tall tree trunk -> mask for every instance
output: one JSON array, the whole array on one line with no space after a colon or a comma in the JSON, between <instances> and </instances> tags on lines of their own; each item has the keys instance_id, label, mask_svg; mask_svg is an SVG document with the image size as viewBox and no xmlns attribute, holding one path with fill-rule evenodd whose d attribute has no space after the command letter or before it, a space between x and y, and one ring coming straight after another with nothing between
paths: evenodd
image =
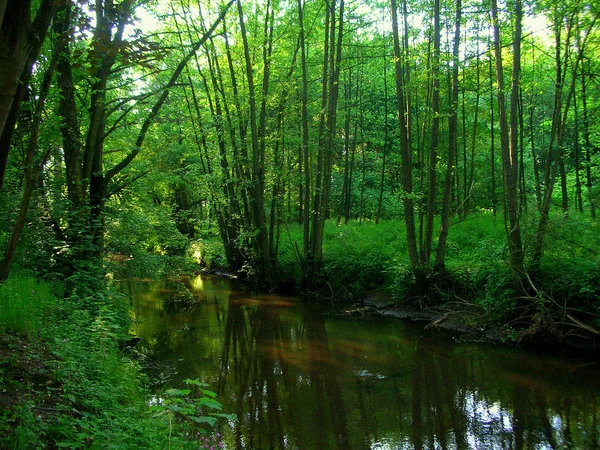
<instances>
[{"instance_id":1,"label":"tall tree trunk","mask_svg":"<svg viewBox=\"0 0 600 450\"><path fill-rule=\"evenodd\" d=\"M508 121L504 91L504 78L502 60L500 30L497 0L492 0L492 22L494 33L494 44L496 64L497 94L501 139L504 194L505 200L505 221L507 238L510 255L510 267L515 279L520 280L523 275L523 262L524 262L520 228L517 190L518 158L517 150L518 146L517 122L518 118L518 102L520 75L520 64L522 25L522 7L521 0L515 0L515 31L513 43L513 59L510 112L510 128Z\"/></svg>"},{"instance_id":2,"label":"tall tree trunk","mask_svg":"<svg viewBox=\"0 0 600 450\"><path fill-rule=\"evenodd\" d=\"M475 178L475 159L477 148L477 142L479 123L479 109L481 93L481 69L479 49L479 26L477 32L477 46L476 50L477 54L476 63L476 87L475 110L473 119L471 143L471 152L467 196L463 201L464 203L463 208L463 217L466 218L470 211L470 204Z\"/></svg>"},{"instance_id":3,"label":"tall tree trunk","mask_svg":"<svg viewBox=\"0 0 600 450\"><path fill-rule=\"evenodd\" d=\"M407 95L406 91L405 76L403 64L408 64L406 54L401 53L400 39L398 27L398 16L396 0L391 0L392 24L392 28L394 47L394 60L396 87L396 100L397 104L400 138L401 175L403 194L404 218L406 230L407 248L411 267L415 270L419 265L419 260L417 250L417 244L414 213L412 165L412 150L409 139L409 117L410 111L405 96ZM404 35L408 36L408 30L405 26Z\"/></svg>"},{"instance_id":4,"label":"tall tree trunk","mask_svg":"<svg viewBox=\"0 0 600 450\"><path fill-rule=\"evenodd\" d=\"M574 106L574 150L575 174L576 182L575 199L575 203L579 212L583 214L582 184L581 181L580 169L581 161L581 152L579 140L579 116L578 105L576 96L575 95L573 100ZM573 73L573 77L576 77L577 73Z\"/></svg>"},{"instance_id":5,"label":"tall tree trunk","mask_svg":"<svg viewBox=\"0 0 600 450\"><path fill-rule=\"evenodd\" d=\"M518 121L518 143L519 165L518 174L519 196L519 213L526 212L527 210L527 199L525 175L524 152L525 154L524 143L524 135L525 131L524 122L524 110L523 93L521 87L519 87Z\"/></svg>"},{"instance_id":6,"label":"tall tree trunk","mask_svg":"<svg viewBox=\"0 0 600 450\"><path fill-rule=\"evenodd\" d=\"M490 184L490 194L492 206L492 210L494 217L496 217L497 211L497 198L496 175L496 169L495 150L496 152L495 131L494 98L494 80L493 57L490 51L489 62L489 70L490 114L490 167L491 171L490 176L491 183ZM491 48L491 41L490 43L490 50Z\"/></svg>"},{"instance_id":7,"label":"tall tree trunk","mask_svg":"<svg viewBox=\"0 0 600 450\"><path fill-rule=\"evenodd\" d=\"M325 9L326 15L325 19L324 48L321 84L321 105L319 118L318 137L318 146L315 171L315 184L311 222L312 226L309 237L308 248L305 248L305 259L306 263L305 276L309 283L313 283L315 273L315 269L318 265L317 258L315 254L315 242L319 239L317 235L320 233L320 223L325 220L320 218L323 213L321 209L323 190L324 168L324 157L326 141L326 130L329 78L334 75L330 72L330 65L329 61L333 58L335 34L335 4L326 4Z\"/></svg>"},{"instance_id":8,"label":"tall tree trunk","mask_svg":"<svg viewBox=\"0 0 600 450\"><path fill-rule=\"evenodd\" d=\"M336 33L335 1L331 5L331 13L329 41L330 53L327 66L329 74L327 88L327 110L323 141L322 187L315 213L315 218L312 239L313 273L317 271L321 264L323 239L325 220L328 214L331 183L334 143L336 131L337 105L338 96L344 21L344 0L340 0L337 21L338 28Z\"/></svg>"},{"instance_id":9,"label":"tall tree trunk","mask_svg":"<svg viewBox=\"0 0 600 450\"><path fill-rule=\"evenodd\" d=\"M582 111L583 117L583 128L585 148L586 170L586 186L590 204L590 214L592 218L596 218L596 211L594 199L592 193L593 186L591 172L591 155L592 145L590 137L590 133L589 118L587 100L587 79L583 70L580 77L581 89ZM583 51L580 57L583 61Z\"/></svg>"},{"instance_id":10,"label":"tall tree trunk","mask_svg":"<svg viewBox=\"0 0 600 450\"><path fill-rule=\"evenodd\" d=\"M388 119L388 96L387 73L387 56L385 47L384 46L383 57L383 72L384 94L384 139L382 153L382 160L380 177L380 181L378 201L377 211L375 219L375 223L378 224L382 213L383 196L384 192L385 178L386 167L388 148L389 128Z\"/></svg>"},{"instance_id":11,"label":"tall tree trunk","mask_svg":"<svg viewBox=\"0 0 600 450\"><path fill-rule=\"evenodd\" d=\"M435 268L439 271L445 270L445 255L448 233L450 213L450 202L452 186L452 181L454 177L454 164L457 147L458 124L459 70L459 54L460 44L462 9L462 4L461 0L457 0L456 5L455 30L453 48L453 59L452 82L450 105L450 113L448 119L449 137L448 160L445 181L442 205L440 230L435 262ZM466 169L466 158L464 164ZM464 182L466 186L466 176Z\"/></svg>"},{"instance_id":12,"label":"tall tree trunk","mask_svg":"<svg viewBox=\"0 0 600 450\"><path fill-rule=\"evenodd\" d=\"M300 30L299 42L300 41L302 82L301 91L301 119L302 133L301 156L304 163L304 188L303 197L304 209L302 213L303 231L303 246L305 257L309 251L310 227L310 216L311 180L311 176L309 150L309 138L308 115L308 81L306 55L306 50L303 7L303 0L298 0L298 15Z\"/></svg>"},{"instance_id":13,"label":"tall tree trunk","mask_svg":"<svg viewBox=\"0 0 600 450\"><path fill-rule=\"evenodd\" d=\"M346 208L347 200L349 196L348 188L349 184L349 172L350 150L350 118L352 95L352 68L349 68L348 80L345 84L345 93L344 97L345 103L344 138L344 167L342 185L342 189L338 211L338 217L337 222L340 223L342 215L347 221L349 212Z\"/></svg>"},{"instance_id":14,"label":"tall tree trunk","mask_svg":"<svg viewBox=\"0 0 600 450\"><path fill-rule=\"evenodd\" d=\"M249 111L251 136L252 162L252 168L251 207L253 223L257 233L255 249L259 266L260 281L269 286L273 283L268 234L264 204L264 147L262 143L263 139L263 130L259 129L258 118L256 107L256 91L252 63L241 1L237 0L240 30L244 51L245 69L249 95ZM268 84L268 72L264 76ZM263 83L263 90L266 88Z\"/></svg>"},{"instance_id":15,"label":"tall tree trunk","mask_svg":"<svg viewBox=\"0 0 600 450\"><path fill-rule=\"evenodd\" d=\"M432 91L432 122L430 142L429 162L428 171L428 183L426 213L425 242L420 254L420 265L429 265L432 248L434 219L435 213L435 205L437 194L437 168L440 116L440 50L441 36L440 13L440 0L434 0L434 6L433 53L431 67ZM451 163L451 167L454 163L454 154Z\"/></svg>"}]
</instances>

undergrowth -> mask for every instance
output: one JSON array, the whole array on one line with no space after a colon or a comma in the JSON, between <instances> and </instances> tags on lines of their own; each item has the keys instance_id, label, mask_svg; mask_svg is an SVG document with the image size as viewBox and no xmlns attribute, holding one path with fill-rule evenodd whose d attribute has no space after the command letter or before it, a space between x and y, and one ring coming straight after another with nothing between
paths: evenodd
<instances>
[{"instance_id":1,"label":"undergrowth","mask_svg":"<svg viewBox=\"0 0 600 450\"><path fill-rule=\"evenodd\" d=\"M202 400L196 406L204 408L201 415L198 408L188 418L184 410L175 420L152 412L148 405L149 393L146 388L146 379L137 363L120 351L119 344L127 339L128 315L123 302L116 293L98 294L85 302L76 296L62 298L58 285L37 281L34 277L16 272L0 288L0 306L3 312L0 323L0 448L24 449L35 448L102 448L127 449L202 448L209 439L221 406L204 386L201 395L211 401ZM194 421L193 417L210 418L194 427L194 434L176 424L182 421ZM169 404L169 395L154 397L155 409ZM92 311L81 306L92 301L98 306ZM26 316L22 319L13 319L22 312Z\"/></svg>"},{"instance_id":2,"label":"undergrowth","mask_svg":"<svg viewBox=\"0 0 600 450\"><path fill-rule=\"evenodd\" d=\"M508 264L508 253L503 219L485 211L456 222L450 228L446 256L446 270L440 274L431 267L426 267L416 274L410 267L407 257L403 222L398 220L384 221L377 225L369 221L338 226L333 220L326 223L321 271L317 274L321 288L317 295L327 298L356 298L378 291L388 295L399 305L433 308L460 316L459 312L464 311L463 325L477 329L510 327L523 330L550 325L560 340L565 336L564 330L586 331L579 322L600 328L600 304L596 301L600 296L600 225L581 214L567 217L561 214L552 214L541 266L535 270L528 269L526 277L519 283L515 282ZM301 248L303 230L297 225L288 225L281 242L279 260L280 273L299 282L302 276L294 248ZM526 255L530 255L530 247L534 241L537 217L532 213L524 217L522 228Z\"/></svg>"}]
</instances>

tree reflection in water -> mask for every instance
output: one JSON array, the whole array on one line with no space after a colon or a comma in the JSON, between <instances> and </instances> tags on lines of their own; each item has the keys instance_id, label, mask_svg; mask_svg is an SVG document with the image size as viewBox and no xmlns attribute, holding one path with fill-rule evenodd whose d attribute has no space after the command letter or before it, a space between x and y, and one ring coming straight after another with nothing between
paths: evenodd
<instances>
[{"instance_id":1,"label":"tree reflection in water","mask_svg":"<svg viewBox=\"0 0 600 450\"><path fill-rule=\"evenodd\" d=\"M365 449L576 448L600 448L598 414L599 364L570 361L551 356L498 347L455 343L448 334L424 332L421 327L382 317L352 318L289 298L251 295L247 292L231 290L226 281L208 278L201 283L190 283L200 301L194 308L184 311L165 309L159 288L133 282L126 291L131 295L133 315L140 320L134 330L143 340L140 347L170 377L165 384L176 385L185 378L200 378L216 387L225 410L237 413L239 421L225 435L228 449L361 450Z\"/></svg>"}]
</instances>

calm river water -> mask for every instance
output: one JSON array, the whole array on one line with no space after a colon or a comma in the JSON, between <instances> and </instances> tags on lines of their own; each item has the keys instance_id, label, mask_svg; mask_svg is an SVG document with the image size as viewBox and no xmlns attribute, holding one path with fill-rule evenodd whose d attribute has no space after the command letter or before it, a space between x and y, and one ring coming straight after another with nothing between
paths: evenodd
<instances>
[{"instance_id":1,"label":"calm river water","mask_svg":"<svg viewBox=\"0 0 600 450\"><path fill-rule=\"evenodd\" d=\"M199 303L184 308L169 302L171 294L157 283L127 282L125 286L136 319L135 332L142 340L138 348L157 364L154 375L169 387L181 387L183 378L198 378L212 386L227 413L237 413L237 425L222 431L227 449L363 450L368 449L541 449L551 448L600 449L600 363L563 359L553 355L471 343L456 343L448 333L423 330L423 324L411 324L387 316L350 317L328 307L307 304L294 298L252 294L238 289L227 279L202 276L187 282Z\"/></svg>"}]
</instances>

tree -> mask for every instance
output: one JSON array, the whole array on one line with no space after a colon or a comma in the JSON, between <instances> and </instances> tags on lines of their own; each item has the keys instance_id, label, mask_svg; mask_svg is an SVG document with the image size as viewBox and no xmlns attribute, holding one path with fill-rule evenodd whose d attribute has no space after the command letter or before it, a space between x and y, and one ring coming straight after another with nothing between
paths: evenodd
<instances>
[{"instance_id":1,"label":"tree","mask_svg":"<svg viewBox=\"0 0 600 450\"><path fill-rule=\"evenodd\" d=\"M491 16L494 35L494 45L496 65L497 97L501 144L503 182L505 202L505 224L510 257L510 266L515 279L519 280L523 277L524 263L524 257L521 237L517 190L518 161L517 154L517 140L518 100L520 76L520 60L522 25L522 5L520 0L515 0L515 33L513 43L513 57L512 80L510 102L510 125L506 110L504 72L502 54L501 50L502 46L497 0L492 0Z\"/></svg>"}]
</instances>

